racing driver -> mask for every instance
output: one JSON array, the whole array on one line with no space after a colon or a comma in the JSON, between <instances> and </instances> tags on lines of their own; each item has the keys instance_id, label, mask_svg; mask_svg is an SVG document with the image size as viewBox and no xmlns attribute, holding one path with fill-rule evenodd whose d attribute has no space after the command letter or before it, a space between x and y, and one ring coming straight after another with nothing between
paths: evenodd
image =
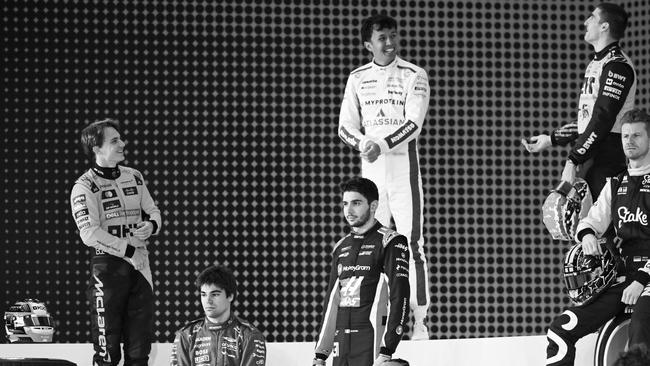
<instances>
[{"instance_id":1,"label":"racing driver","mask_svg":"<svg viewBox=\"0 0 650 366\"><path fill-rule=\"evenodd\" d=\"M91 330L95 353L93 357L94 365L117 365L121 358L120 343L124 343L124 365L147 365L153 334L153 283L146 246L148 237L159 232L162 224L160 211L151 196L139 171L118 164L124 160L125 141L121 140L118 121L107 119L90 124L81 131L81 141L85 152L95 158L95 165L78 178L71 191L71 202L72 214L84 244L92 248L91 268L92 274L87 293L91 304Z\"/></svg>"},{"instance_id":2,"label":"racing driver","mask_svg":"<svg viewBox=\"0 0 650 366\"><path fill-rule=\"evenodd\" d=\"M423 224L424 200L418 153L418 140L429 105L430 88L427 73L421 68L398 57L397 21L387 15L376 15L364 20L361 27L361 38L365 48L373 54L373 61L352 71L348 78L340 112L338 133L343 142L360 152L362 176L371 180L377 185L379 192L379 202L375 218L388 227L392 216L397 231L407 237L412 255L410 263L411 306L414 318L412 340L429 339L428 330L425 321L429 305L428 262L424 253Z\"/></svg>"},{"instance_id":3,"label":"racing driver","mask_svg":"<svg viewBox=\"0 0 650 366\"><path fill-rule=\"evenodd\" d=\"M333 247L332 264L322 320L316 344L313 365L324 365L328 355L333 354L333 366L378 366L390 359L402 337L409 310L409 250L406 237L383 226L374 217L378 204L378 189L371 180L364 178L354 178L342 185L344 216L353 230Z\"/></svg>"},{"instance_id":4,"label":"racing driver","mask_svg":"<svg viewBox=\"0 0 650 366\"><path fill-rule=\"evenodd\" d=\"M265 339L261 332L248 322L237 317L231 310L231 305L236 295L236 281L230 270L223 266L211 266L206 269L197 277L196 284L200 292L202 306L206 316L191 322L177 332L172 348L171 361L171 366L265 366L266 352Z\"/></svg>"}]
</instances>

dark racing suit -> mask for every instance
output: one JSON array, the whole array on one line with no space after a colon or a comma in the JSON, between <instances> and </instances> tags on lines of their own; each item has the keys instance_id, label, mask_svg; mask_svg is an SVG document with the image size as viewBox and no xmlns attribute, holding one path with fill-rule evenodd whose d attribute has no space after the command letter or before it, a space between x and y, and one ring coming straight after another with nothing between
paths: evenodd
<instances>
[{"instance_id":1,"label":"dark racing suit","mask_svg":"<svg viewBox=\"0 0 650 366\"><path fill-rule=\"evenodd\" d=\"M138 272L127 259L132 257L136 250L146 252L146 242L134 237L132 232L143 219L143 213L149 216L156 234L161 228L161 215L144 183L141 173L134 169L120 166L113 168L102 168L95 166L80 177L72 188L71 197L72 213L84 244L92 248L91 270L92 274L87 293L91 304L91 332L95 350L94 365L117 365L120 360L120 342L124 342L125 365L147 365L153 334L153 284L151 270L148 264Z\"/></svg>"},{"instance_id":2,"label":"dark racing suit","mask_svg":"<svg viewBox=\"0 0 650 366\"><path fill-rule=\"evenodd\" d=\"M650 166L638 169L629 169L626 173L607 181L596 203L577 227L577 237L580 241L586 235L590 233L598 237L603 235L612 222L618 237L622 239L620 250L625 262L625 270L617 283L598 296L593 302L581 307L570 307L553 321L548 331L547 366L573 365L576 341L586 335L595 331L612 317L623 312L626 306L621 300L623 290L634 281L647 285L650 279L650 230L648 213L650 213ZM650 346L650 286L646 286L634 307L629 330L630 345L641 343Z\"/></svg>"},{"instance_id":3,"label":"dark racing suit","mask_svg":"<svg viewBox=\"0 0 650 366\"><path fill-rule=\"evenodd\" d=\"M552 145L566 145L571 142L576 141L568 157L576 166L583 165L578 173L589 185L592 197L596 199L603 187L607 177L615 176L625 170L625 158L621 143L621 119L625 113L634 107L636 90L636 76L634 68L629 58L621 49L617 41L611 44L596 54L586 70L579 100L577 121L560 127L551 133Z\"/></svg>"},{"instance_id":4,"label":"dark racing suit","mask_svg":"<svg viewBox=\"0 0 650 366\"><path fill-rule=\"evenodd\" d=\"M205 318L198 319L188 324L178 331L173 344L170 366L265 366L266 354L265 339L261 332L249 323L232 315L227 321L221 324L213 323Z\"/></svg>"},{"instance_id":5,"label":"dark racing suit","mask_svg":"<svg viewBox=\"0 0 650 366\"><path fill-rule=\"evenodd\" d=\"M364 234L351 233L338 242L334 248L332 265L323 316L315 349L316 357L324 360L333 352L333 366L371 366L379 353L392 355L401 339L409 308L409 249L406 237L377 223Z\"/></svg>"}]
</instances>

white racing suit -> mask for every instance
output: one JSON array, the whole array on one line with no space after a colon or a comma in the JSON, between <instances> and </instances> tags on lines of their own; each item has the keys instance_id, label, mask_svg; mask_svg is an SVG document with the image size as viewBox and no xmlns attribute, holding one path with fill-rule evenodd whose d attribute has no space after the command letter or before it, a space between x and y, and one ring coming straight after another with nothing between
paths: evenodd
<instances>
[{"instance_id":1,"label":"white racing suit","mask_svg":"<svg viewBox=\"0 0 650 366\"><path fill-rule=\"evenodd\" d=\"M141 173L134 169L120 166L113 168L103 168L95 166L80 177L72 188L71 197L72 214L84 244L92 248L91 268L92 272L87 295L91 304L91 330L95 353L93 361L98 365L117 365L121 357L120 342L124 342L125 365L147 365L153 334L153 284L151 270L148 263L138 272L128 260L137 250L146 251L146 243L132 235L138 224L143 221L143 212L154 225L154 235L161 229L161 215L144 183Z\"/></svg>"},{"instance_id":2,"label":"white racing suit","mask_svg":"<svg viewBox=\"0 0 650 366\"><path fill-rule=\"evenodd\" d=\"M408 238L411 251L410 271L411 307L414 311L415 321L423 321L429 306L428 262L424 252L423 225L423 208L424 204L422 182L420 171L417 139L421 131L424 119L428 111L430 91L427 74L423 69L397 57L392 63L386 66L380 66L372 62L353 71L348 78L339 118L339 136L346 144L359 151L363 151L369 141L377 143L382 151L377 160L372 163L362 160L362 175L375 183L379 190L379 204L375 216L383 225L390 225L391 215L395 222L396 230Z\"/></svg>"}]
</instances>

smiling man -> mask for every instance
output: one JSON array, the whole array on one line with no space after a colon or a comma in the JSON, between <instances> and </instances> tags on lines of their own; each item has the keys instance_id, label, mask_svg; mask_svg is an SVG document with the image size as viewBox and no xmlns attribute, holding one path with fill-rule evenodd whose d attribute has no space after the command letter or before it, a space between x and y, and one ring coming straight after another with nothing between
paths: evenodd
<instances>
[{"instance_id":1,"label":"smiling man","mask_svg":"<svg viewBox=\"0 0 650 366\"><path fill-rule=\"evenodd\" d=\"M147 365L153 334L153 283L146 244L150 236L159 233L162 224L161 215L145 184L142 174L135 169L119 165L125 158L125 143L122 139L118 121L107 119L90 124L81 131L81 140L84 151L94 160L95 165L79 177L73 186L70 199L72 214L84 244L92 248L91 268L92 273L87 294L91 305L91 332L95 352L92 365L117 365L121 358L120 343L124 342L124 365Z\"/></svg>"},{"instance_id":2,"label":"smiling man","mask_svg":"<svg viewBox=\"0 0 650 366\"><path fill-rule=\"evenodd\" d=\"M626 306L634 307L629 328L629 347L636 345L650 346L650 259L650 224L648 218L650 214L650 117L644 110L634 109L627 112L622 119L622 145L629 162L627 171L607 181L595 205L590 209L588 215L578 224L576 237L585 255L601 256L603 249L596 239L603 235L612 223L621 242L617 250L625 262L624 269L617 274L617 281L585 305L570 307L554 320L548 331L547 365L559 366L573 365L576 341L588 334L596 331L612 317L623 312Z\"/></svg>"},{"instance_id":3,"label":"smiling man","mask_svg":"<svg viewBox=\"0 0 650 366\"><path fill-rule=\"evenodd\" d=\"M410 273L411 298L410 302L414 317L412 340L429 339L426 317L430 303L428 262L424 251L423 222L424 203L422 183L419 165L418 140L429 106L430 89L427 72L421 68L398 57L399 41L396 20L386 15L376 15L363 20L361 27L361 38L364 48L374 56L371 62L351 72L348 79L341 107L338 133L343 142L360 153L362 176L371 180L378 186L379 198L376 217L383 225L390 226L392 216L397 231L407 237L411 252Z\"/></svg>"},{"instance_id":4,"label":"smiling man","mask_svg":"<svg viewBox=\"0 0 650 366\"><path fill-rule=\"evenodd\" d=\"M190 323L177 332L172 348L171 366L192 366L196 365L217 366L265 366L266 354L266 349L264 337L261 332L249 323L234 315L230 308L236 295L236 281L230 270L222 266L210 266L197 276L196 285L200 292L201 302L205 316Z\"/></svg>"},{"instance_id":5,"label":"smiling man","mask_svg":"<svg viewBox=\"0 0 650 366\"><path fill-rule=\"evenodd\" d=\"M343 214L352 231L335 245L332 256L332 264L323 315L316 344L313 365L324 366L327 358L333 353L333 366L378 366L390 360L401 339L408 314L409 284L409 250L406 237L383 226L374 217L378 202L378 190L373 182L364 178L355 178L341 185Z\"/></svg>"}]
</instances>

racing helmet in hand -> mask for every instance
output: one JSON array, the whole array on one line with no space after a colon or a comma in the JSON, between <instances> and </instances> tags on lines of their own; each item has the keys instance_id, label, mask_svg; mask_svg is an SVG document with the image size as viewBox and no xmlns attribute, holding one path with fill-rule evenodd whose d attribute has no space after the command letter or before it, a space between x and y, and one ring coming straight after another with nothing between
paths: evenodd
<instances>
[{"instance_id":1,"label":"racing helmet in hand","mask_svg":"<svg viewBox=\"0 0 650 366\"><path fill-rule=\"evenodd\" d=\"M600 294L617 281L617 263L618 257L615 256L608 250L604 248L602 256L594 256L584 254L581 244L576 244L567 252L564 262L564 280L567 292L573 303L578 306L585 305L593 301Z\"/></svg>"}]
</instances>

